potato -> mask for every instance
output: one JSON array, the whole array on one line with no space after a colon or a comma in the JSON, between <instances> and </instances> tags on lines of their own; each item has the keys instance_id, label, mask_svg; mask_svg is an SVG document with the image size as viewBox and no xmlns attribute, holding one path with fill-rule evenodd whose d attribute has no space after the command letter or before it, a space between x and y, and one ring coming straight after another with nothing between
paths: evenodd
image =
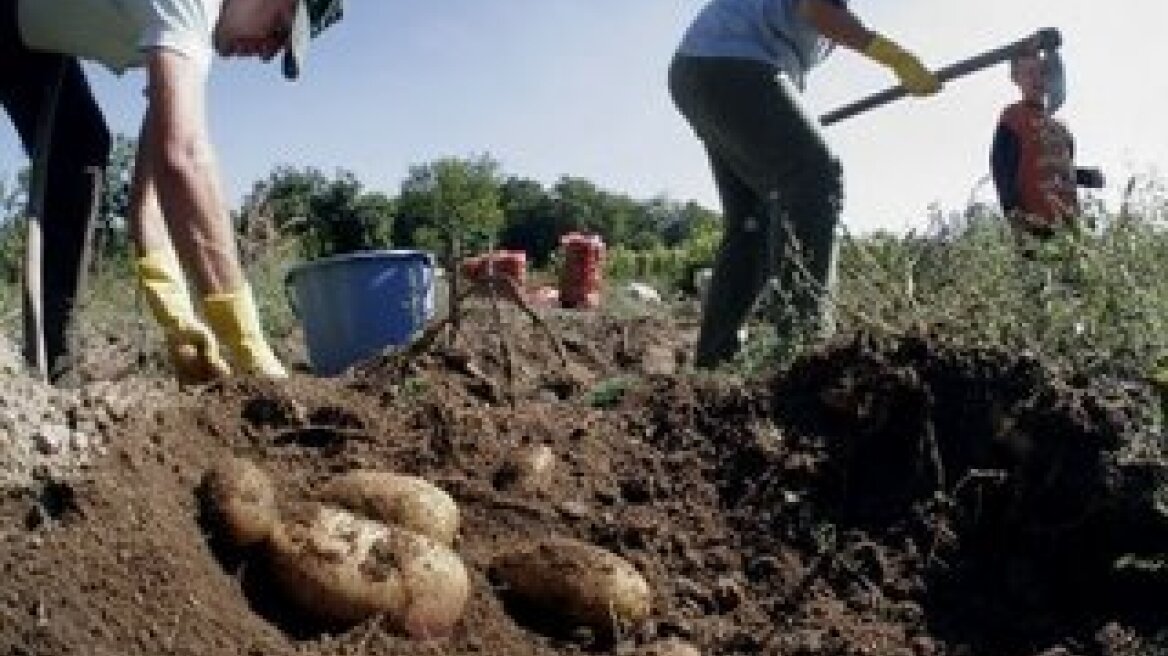
<instances>
[{"instance_id":1,"label":"potato","mask_svg":"<svg viewBox=\"0 0 1168 656\"><path fill-rule=\"evenodd\" d=\"M240 548L246 548L267 540L278 517L273 484L267 474L246 458L230 457L217 463L204 476L202 488L211 516L230 543Z\"/></svg>"},{"instance_id":2,"label":"potato","mask_svg":"<svg viewBox=\"0 0 1168 656\"><path fill-rule=\"evenodd\" d=\"M452 545L459 527L459 508L453 499L445 492L422 478L386 472L355 470L330 479L314 495L315 500L344 508L363 517L398 526L427 537L446 546Z\"/></svg>"},{"instance_id":3,"label":"potato","mask_svg":"<svg viewBox=\"0 0 1168 656\"><path fill-rule=\"evenodd\" d=\"M384 614L392 627L418 639L447 635L461 616L470 592L468 574L459 556L448 547L399 527L359 517L345 510L317 503L303 503L292 506L271 535L271 567L274 579L296 605L321 620L351 624L378 614Z\"/></svg>"},{"instance_id":4,"label":"potato","mask_svg":"<svg viewBox=\"0 0 1168 656\"><path fill-rule=\"evenodd\" d=\"M510 453L496 475L496 486L500 489L532 492L544 489L548 486L555 468L556 458L554 451L545 444L522 445Z\"/></svg>"},{"instance_id":5,"label":"potato","mask_svg":"<svg viewBox=\"0 0 1168 656\"><path fill-rule=\"evenodd\" d=\"M604 549L572 539L554 538L520 548L495 559L491 570L512 595L528 603L557 614L565 620L589 626L605 633L611 632L616 624L631 624L644 619L650 612L651 592L647 581L627 561Z\"/></svg>"},{"instance_id":6,"label":"potato","mask_svg":"<svg viewBox=\"0 0 1168 656\"><path fill-rule=\"evenodd\" d=\"M678 639L672 638L654 642L640 648L634 652L635 656L701 656L700 651L692 645Z\"/></svg>"}]
</instances>

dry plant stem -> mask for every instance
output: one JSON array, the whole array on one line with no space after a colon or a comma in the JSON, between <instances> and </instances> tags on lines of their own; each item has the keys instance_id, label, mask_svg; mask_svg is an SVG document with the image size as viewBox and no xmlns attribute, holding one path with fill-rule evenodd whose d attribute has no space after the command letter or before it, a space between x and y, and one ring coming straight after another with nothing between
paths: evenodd
<instances>
[{"instance_id":1,"label":"dry plant stem","mask_svg":"<svg viewBox=\"0 0 1168 656\"><path fill-rule=\"evenodd\" d=\"M951 508L956 507L958 498L967 486L975 482L990 482L1000 485L1006 482L1010 476L1003 470L995 470L971 469L958 481L951 491L938 493L936 500L941 509L947 506ZM955 537L950 530L938 522L932 535L926 558L926 562L930 565L938 564L944 566L948 565L936 556L943 538L951 540ZM975 516L980 516L981 498L981 486L979 486L975 511ZM928 434L932 438L932 432Z\"/></svg>"},{"instance_id":2,"label":"dry plant stem","mask_svg":"<svg viewBox=\"0 0 1168 656\"><path fill-rule=\"evenodd\" d=\"M949 496L956 498L964 489L968 485L974 482L983 481L988 481L1000 484L1005 483L1009 476L1005 471L997 470L970 469L954 487Z\"/></svg>"},{"instance_id":3,"label":"dry plant stem","mask_svg":"<svg viewBox=\"0 0 1168 656\"><path fill-rule=\"evenodd\" d=\"M368 623L366 630L356 646L355 656L365 656L368 652L368 648L371 638L377 634L383 623L386 616L383 612L374 617L374 619Z\"/></svg>"},{"instance_id":4,"label":"dry plant stem","mask_svg":"<svg viewBox=\"0 0 1168 656\"><path fill-rule=\"evenodd\" d=\"M969 484L980 481L987 481L1002 485L1008 480L1009 476L1004 470L994 470L970 469L958 482L948 496L955 501ZM974 519L980 518L982 506L982 493L983 485L978 485L976 490L977 495L975 500Z\"/></svg>"},{"instance_id":5,"label":"dry plant stem","mask_svg":"<svg viewBox=\"0 0 1168 656\"><path fill-rule=\"evenodd\" d=\"M936 555L940 550L943 538L951 541L956 539L956 535L944 525L938 522L932 535L929 548L926 557L926 565L930 567L937 566L948 568L950 565Z\"/></svg>"},{"instance_id":6,"label":"dry plant stem","mask_svg":"<svg viewBox=\"0 0 1168 656\"><path fill-rule=\"evenodd\" d=\"M790 244L785 255L794 262L799 279L799 284L804 284L815 290L817 294L831 303L832 307L838 308L850 314L857 319L859 324L871 327L871 329L888 334L897 332L892 326L870 316L858 308L852 308L841 302L835 291L827 288L815 279L814 275L808 270L802 259L798 254L798 240L791 230L789 225L784 224L784 228L788 233Z\"/></svg>"},{"instance_id":7,"label":"dry plant stem","mask_svg":"<svg viewBox=\"0 0 1168 656\"><path fill-rule=\"evenodd\" d=\"M492 314L499 340L499 344L502 357L507 386L507 395L510 406L514 408L516 404L514 366L511 349L507 338L506 331L495 288L496 277L493 273L487 277L486 285L492 307Z\"/></svg>"},{"instance_id":8,"label":"dry plant stem","mask_svg":"<svg viewBox=\"0 0 1168 656\"><path fill-rule=\"evenodd\" d=\"M459 265L460 253L460 238L455 229L451 227L448 234L449 246L446 267L450 274L449 310L447 319L451 327L447 342L448 346L455 346L460 328L462 295L460 294L461 278Z\"/></svg>"},{"instance_id":9,"label":"dry plant stem","mask_svg":"<svg viewBox=\"0 0 1168 656\"><path fill-rule=\"evenodd\" d=\"M505 276L492 275L487 277L482 281L476 282L475 286L467 291L466 296L477 294L482 295L483 287L488 284L498 285L490 289L499 289L507 299L520 308L524 313L545 335L556 350L562 366L566 370L569 364L562 342L543 318L530 305L523 296L517 282Z\"/></svg>"},{"instance_id":10,"label":"dry plant stem","mask_svg":"<svg viewBox=\"0 0 1168 656\"><path fill-rule=\"evenodd\" d=\"M929 463L933 472L937 495L944 496L946 487L944 465L942 461L940 450L936 437L933 423L927 419L927 411L923 419L922 442L922 449L929 459Z\"/></svg>"},{"instance_id":11,"label":"dry plant stem","mask_svg":"<svg viewBox=\"0 0 1168 656\"><path fill-rule=\"evenodd\" d=\"M456 297L451 299L451 311L448 316L428 327L411 346L394 354L394 358L412 358L426 351L441 334L449 328L457 331L455 317L461 310L461 302L473 295L493 295L496 289L501 291L503 296L521 309L524 313L543 333L555 349L562 368L568 372L569 362L562 341L550 326L530 305L524 298L516 282L505 276L491 275L480 281L470 281L470 286Z\"/></svg>"},{"instance_id":12,"label":"dry plant stem","mask_svg":"<svg viewBox=\"0 0 1168 656\"><path fill-rule=\"evenodd\" d=\"M837 547L833 545L823 550L806 570L804 574L791 592L784 600L780 607L786 610L792 610L812 588L817 577L832 571L843 573L873 594L878 594L880 590L879 586L862 573L858 567L843 557ZM776 632L767 637L773 637L778 631L778 623L776 623Z\"/></svg>"}]
</instances>

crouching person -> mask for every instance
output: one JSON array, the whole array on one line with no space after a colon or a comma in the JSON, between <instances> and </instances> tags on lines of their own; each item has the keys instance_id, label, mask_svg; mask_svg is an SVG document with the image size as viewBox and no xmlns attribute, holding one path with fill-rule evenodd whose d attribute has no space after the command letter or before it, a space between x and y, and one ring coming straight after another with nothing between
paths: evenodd
<instances>
[{"instance_id":1,"label":"crouching person","mask_svg":"<svg viewBox=\"0 0 1168 656\"><path fill-rule=\"evenodd\" d=\"M79 196L69 207L45 208L45 268L66 281L76 281L86 265L83 247L89 233L93 192L70 187L79 176L53 175L54 162L78 162L72 168L100 169L108 153L109 135L78 61L97 61L119 74L131 68L145 68L147 106L142 122L132 184L129 225L137 253L135 273L162 330L176 375L183 383L197 383L232 374L285 377L287 372L270 347L262 329L251 290L243 272L208 129L206 93L212 56L271 58L283 52L284 75L295 79L303 66L308 40L341 17L341 0L0 0L0 99L16 125L27 152L34 154L39 124L49 123L55 138L38 140L49 145L48 198ZM62 335L72 313L78 284L45 284L46 336L50 363L66 350Z\"/></svg>"}]
</instances>

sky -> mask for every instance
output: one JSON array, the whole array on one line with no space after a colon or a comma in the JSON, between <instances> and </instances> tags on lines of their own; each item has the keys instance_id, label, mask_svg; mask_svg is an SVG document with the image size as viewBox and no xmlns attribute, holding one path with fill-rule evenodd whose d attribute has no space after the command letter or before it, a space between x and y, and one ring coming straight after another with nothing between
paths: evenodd
<instances>
[{"instance_id":1,"label":"sky","mask_svg":"<svg viewBox=\"0 0 1168 656\"><path fill-rule=\"evenodd\" d=\"M563 175L578 176L642 200L659 194L720 208L702 148L672 105L665 84L668 63L682 32L706 0L347 0L345 18L314 42L305 74L295 83L284 82L276 64L220 59L213 68L210 95L211 128L230 202L236 203L251 186L281 164L352 170L368 188L395 195L410 166L441 158L491 154L506 172L550 184ZM1109 184L1099 197L1114 206L1129 175L1168 174L1168 79L1160 46L1168 5L1157 0L852 0L851 6L869 28L889 35L935 69L1021 38L1045 27L1057 27L1063 35L1069 99L1059 113L1076 137L1078 164L1102 167ZM962 209L970 198L993 201L992 186L979 183L988 172L988 151L999 112L1018 96L1003 65L951 82L937 97L903 100L824 129L826 138L845 167L844 223L852 232L926 230L928 208ZM890 71L850 51L839 49L811 75L804 102L815 116L896 82ZM112 130L136 136L143 106L141 71L118 78L99 66L86 67ZM0 179L9 180L26 161L10 124L0 120Z\"/></svg>"}]
</instances>

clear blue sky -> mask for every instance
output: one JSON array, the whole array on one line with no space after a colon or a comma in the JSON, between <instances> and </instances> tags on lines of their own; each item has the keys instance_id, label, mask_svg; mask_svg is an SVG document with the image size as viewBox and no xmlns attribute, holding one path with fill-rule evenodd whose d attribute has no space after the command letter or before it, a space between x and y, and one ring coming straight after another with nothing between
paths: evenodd
<instances>
[{"instance_id":1,"label":"clear blue sky","mask_svg":"<svg viewBox=\"0 0 1168 656\"><path fill-rule=\"evenodd\" d=\"M315 43L307 72L299 83L284 82L275 65L219 60L212 74L212 130L232 202L280 163L352 169L367 186L394 194L408 167L440 157L492 153L508 172L550 183L564 173L583 177L642 199L660 193L717 207L717 198L700 147L672 106L665 89L665 70L678 37L705 0L347 0L347 17ZM1070 97L1061 114L1077 137L1080 164L1102 165L1112 184L1107 200L1131 173L1168 168L1168 74L1162 71L1161 34L1168 10L1155 0L1103 4L1086 0L852 0L852 7L871 26L909 45L929 64L938 67L1053 25L1064 33ZM961 208L987 167L989 141L999 110L1017 95L1001 66L950 85L939 98L901 102L827 129L827 136L846 166L846 221L853 230L922 228L929 203ZM812 76L806 102L817 114L894 82L889 73L857 55L840 50ZM142 73L117 77L91 66L93 83L114 130L135 135L142 106ZM9 124L0 120L0 177L8 178L25 162Z\"/></svg>"}]
</instances>

